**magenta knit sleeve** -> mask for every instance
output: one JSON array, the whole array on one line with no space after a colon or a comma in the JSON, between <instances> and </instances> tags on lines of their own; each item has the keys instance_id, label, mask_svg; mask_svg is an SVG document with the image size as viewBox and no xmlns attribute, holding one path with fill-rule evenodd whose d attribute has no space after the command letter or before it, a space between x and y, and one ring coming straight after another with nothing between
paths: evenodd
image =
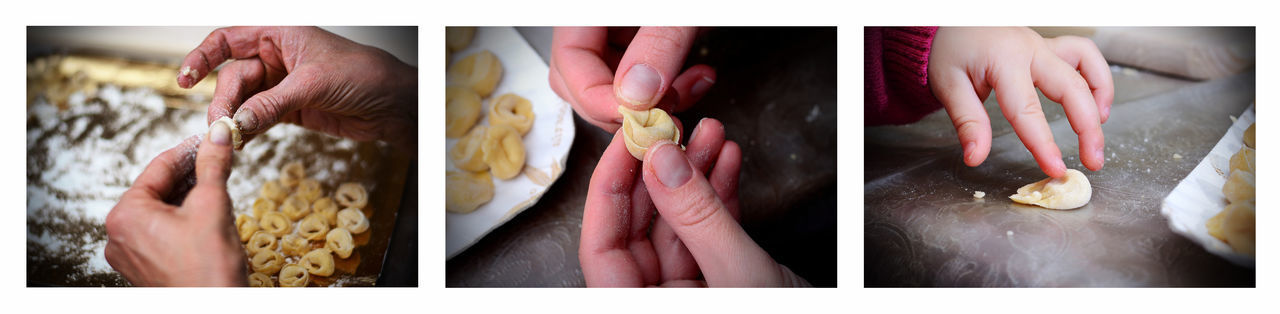
<instances>
[{"instance_id":1,"label":"magenta knit sleeve","mask_svg":"<svg viewBox=\"0 0 1280 314\"><path fill-rule=\"evenodd\" d=\"M864 32L864 65L865 85L864 94L865 120L867 125L905 124L918 121L926 115L942 107L940 102L934 97L928 85L927 72L930 48L938 27L865 27Z\"/></svg>"}]
</instances>

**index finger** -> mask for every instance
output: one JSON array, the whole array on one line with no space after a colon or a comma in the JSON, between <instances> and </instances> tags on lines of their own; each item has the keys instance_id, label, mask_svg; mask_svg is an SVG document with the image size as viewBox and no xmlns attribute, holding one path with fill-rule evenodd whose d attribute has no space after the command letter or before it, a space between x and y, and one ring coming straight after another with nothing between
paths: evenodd
<instances>
[{"instance_id":1,"label":"index finger","mask_svg":"<svg viewBox=\"0 0 1280 314\"><path fill-rule=\"evenodd\" d=\"M1078 136L1078 140L1081 161L1088 169L1096 171L1101 169L1105 160L1103 156L1104 144L1104 139L1099 117L1098 108L1090 94L1090 88L1083 78L1073 69L1063 62L1054 57L1038 58L1033 62L1032 73L1040 89L1049 99L1059 102L1064 108L1073 130Z\"/></svg>"},{"instance_id":2,"label":"index finger","mask_svg":"<svg viewBox=\"0 0 1280 314\"><path fill-rule=\"evenodd\" d=\"M552 59L560 80L571 98L570 102L580 114L597 121L608 122L615 124L621 120L620 114L616 111L617 104L613 91L613 73L603 59L604 50L607 46L607 29L598 27L563 27L554 29L552 48Z\"/></svg>"},{"instance_id":3,"label":"index finger","mask_svg":"<svg viewBox=\"0 0 1280 314\"><path fill-rule=\"evenodd\" d=\"M226 60L231 59L249 58L258 55L259 38L265 35L267 28L261 27L228 27L216 29L212 32L194 49L182 61L183 66L178 75L177 80L179 86L183 88L189 88L193 86Z\"/></svg>"}]
</instances>

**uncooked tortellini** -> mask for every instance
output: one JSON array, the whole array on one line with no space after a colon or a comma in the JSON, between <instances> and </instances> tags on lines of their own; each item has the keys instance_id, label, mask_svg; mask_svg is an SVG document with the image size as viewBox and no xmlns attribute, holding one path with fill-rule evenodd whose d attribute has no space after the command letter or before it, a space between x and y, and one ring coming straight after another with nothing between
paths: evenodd
<instances>
[{"instance_id":1,"label":"uncooked tortellini","mask_svg":"<svg viewBox=\"0 0 1280 314\"><path fill-rule=\"evenodd\" d=\"M323 239L329 230L329 227L325 220L316 214L311 214L300 221L297 228L298 234L309 240L319 240Z\"/></svg>"},{"instance_id":2,"label":"uncooked tortellini","mask_svg":"<svg viewBox=\"0 0 1280 314\"><path fill-rule=\"evenodd\" d=\"M283 256L273 250L262 250L255 253L251 260L251 267L254 272L270 274L279 271L285 261Z\"/></svg>"},{"instance_id":3,"label":"uncooked tortellini","mask_svg":"<svg viewBox=\"0 0 1280 314\"><path fill-rule=\"evenodd\" d=\"M509 125L516 129L522 135L527 134L531 127L535 117L530 100L514 94L509 93L501 95L490 101L489 119L490 125L504 124Z\"/></svg>"},{"instance_id":4,"label":"uncooked tortellini","mask_svg":"<svg viewBox=\"0 0 1280 314\"><path fill-rule=\"evenodd\" d=\"M304 238L296 234L288 234L279 241L281 249L284 254L291 256L301 256L306 253L311 249L309 242Z\"/></svg>"},{"instance_id":5,"label":"uncooked tortellini","mask_svg":"<svg viewBox=\"0 0 1280 314\"><path fill-rule=\"evenodd\" d=\"M326 245L325 247L341 258L348 258L351 254L354 248L354 242L351 234L347 229L339 227L331 230L326 236Z\"/></svg>"},{"instance_id":6,"label":"uncooked tortellini","mask_svg":"<svg viewBox=\"0 0 1280 314\"><path fill-rule=\"evenodd\" d=\"M237 216L235 221L239 237L241 242L247 242L253 234L259 230L257 221L251 217L242 214Z\"/></svg>"},{"instance_id":7,"label":"uncooked tortellini","mask_svg":"<svg viewBox=\"0 0 1280 314\"><path fill-rule=\"evenodd\" d=\"M463 170L476 172L488 170L489 166L484 160L484 154L482 149L488 127L482 125L475 127L456 143L449 152L449 156L455 167Z\"/></svg>"},{"instance_id":8,"label":"uncooked tortellini","mask_svg":"<svg viewBox=\"0 0 1280 314\"><path fill-rule=\"evenodd\" d=\"M255 201L252 206L253 213L253 217L261 217L267 212L275 211L278 206L276 202L268 198L262 197L258 197Z\"/></svg>"},{"instance_id":9,"label":"uncooked tortellini","mask_svg":"<svg viewBox=\"0 0 1280 314\"><path fill-rule=\"evenodd\" d=\"M1229 171L1233 172L1239 170L1247 171L1252 173L1256 173L1255 166L1256 168L1256 153L1255 149L1247 147L1243 147L1229 159Z\"/></svg>"},{"instance_id":10,"label":"uncooked tortellini","mask_svg":"<svg viewBox=\"0 0 1280 314\"><path fill-rule=\"evenodd\" d=\"M295 264L289 264L282 268L279 273L279 281L281 287L305 287L309 281L309 274L306 268Z\"/></svg>"},{"instance_id":11,"label":"uncooked tortellini","mask_svg":"<svg viewBox=\"0 0 1280 314\"><path fill-rule=\"evenodd\" d=\"M482 99L475 91L469 88L451 86L446 88L446 137L451 138L456 138L464 135L473 126L479 121L482 109Z\"/></svg>"},{"instance_id":12,"label":"uncooked tortellini","mask_svg":"<svg viewBox=\"0 0 1280 314\"><path fill-rule=\"evenodd\" d=\"M446 42L446 47L448 51L456 51L464 49L470 44L476 32L477 28L475 27L461 27L451 26L446 28L446 34L445 38Z\"/></svg>"},{"instance_id":13,"label":"uncooked tortellini","mask_svg":"<svg viewBox=\"0 0 1280 314\"><path fill-rule=\"evenodd\" d=\"M273 235L269 233L261 231L258 231L253 234L246 245L246 250L252 253L256 253L262 251L274 251L277 246L277 238Z\"/></svg>"},{"instance_id":14,"label":"uncooked tortellini","mask_svg":"<svg viewBox=\"0 0 1280 314\"><path fill-rule=\"evenodd\" d=\"M655 108L645 111L634 111L619 105L618 110L623 119L622 126L624 141L628 150L636 159L643 160L644 156L650 147L660 140L668 140L678 145L680 141L680 133L670 116L663 110Z\"/></svg>"},{"instance_id":15,"label":"uncooked tortellini","mask_svg":"<svg viewBox=\"0 0 1280 314\"><path fill-rule=\"evenodd\" d=\"M250 287L276 287L275 282L271 278L269 274L266 274L254 272L248 276L248 283Z\"/></svg>"},{"instance_id":16,"label":"uncooked tortellini","mask_svg":"<svg viewBox=\"0 0 1280 314\"><path fill-rule=\"evenodd\" d=\"M472 212L481 205L491 200L494 195L494 187L492 179L489 172L447 171L446 188L446 211L463 214Z\"/></svg>"},{"instance_id":17,"label":"uncooked tortellini","mask_svg":"<svg viewBox=\"0 0 1280 314\"><path fill-rule=\"evenodd\" d=\"M494 90L502 75L502 65L499 59L489 51L485 50L465 57L449 67L448 68L448 85L461 86L469 87L482 97L487 97Z\"/></svg>"},{"instance_id":18,"label":"uncooked tortellini","mask_svg":"<svg viewBox=\"0 0 1280 314\"><path fill-rule=\"evenodd\" d=\"M309 204L323 196L324 191L319 182L313 179L305 179L299 182L296 194L303 199Z\"/></svg>"},{"instance_id":19,"label":"uncooked tortellini","mask_svg":"<svg viewBox=\"0 0 1280 314\"><path fill-rule=\"evenodd\" d=\"M329 249L325 248L318 248L307 253L300 259L299 264L308 270L309 274L320 276L329 276L333 274L335 265L334 264L334 260Z\"/></svg>"},{"instance_id":20,"label":"uncooked tortellini","mask_svg":"<svg viewBox=\"0 0 1280 314\"><path fill-rule=\"evenodd\" d=\"M1256 190L1255 175L1247 171L1241 171L1237 170L1231 172L1222 190L1223 194L1230 203L1234 203L1256 199Z\"/></svg>"},{"instance_id":21,"label":"uncooked tortellini","mask_svg":"<svg viewBox=\"0 0 1280 314\"><path fill-rule=\"evenodd\" d=\"M334 197L338 204L344 207L351 207L363 209L367 205L368 199L368 194L364 187L358 183L350 182L348 183L344 183L339 186Z\"/></svg>"},{"instance_id":22,"label":"uncooked tortellini","mask_svg":"<svg viewBox=\"0 0 1280 314\"><path fill-rule=\"evenodd\" d=\"M290 221L296 221L310 214L310 204L302 195L294 194L286 199L280 209L280 213L284 214Z\"/></svg>"},{"instance_id":23,"label":"uncooked tortellini","mask_svg":"<svg viewBox=\"0 0 1280 314\"><path fill-rule=\"evenodd\" d=\"M273 201L277 203L282 202L288 195L287 191L279 182L275 181L267 181L260 190L260 195L263 197Z\"/></svg>"},{"instance_id":24,"label":"uncooked tortellini","mask_svg":"<svg viewBox=\"0 0 1280 314\"><path fill-rule=\"evenodd\" d=\"M259 226L262 230L275 236L280 237L292 231L292 224L290 219L280 212L266 212L259 220Z\"/></svg>"},{"instance_id":25,"label":"uncooked tortellini","mask_svg":"<svg viewBox=\"0 0 1280 314\"><path fill-rule=\"evenodd\" d=\"M515 129L507 125L495 125L488 128L482 148L484 155L484 161L488 164L493 176L504 180L512 178L518 175L525 162L525 151L521 136Z\"/></svg>"},{"instance_id":26,"label":"uncooked tortellini","mask_svg":"<svg viewBox=\"0 0 1280 314\"><path fill-rule=\"evenodd\" d=\"M1082 172L1074 169L1067 169L1064 176L1057 178L1050 177L1034 183L1028 184L1018 189L1017 194L1009 196L1013 201L1024 204L1041 206L1045 208L1062 210L1078 208L1087 204L1091 200L1092 191L1090 182Z\"/></svg>"},{"instance_id":27,"label":"uncooked tortellini","mask_svg":"<svg viewBox=\"0 0 1280 314\"><path fill-rule=\"evenodd\" d=\"M311 208L313 215L319 215L325 222L328 226L336 226L337 221L336 216L339 209L331 197L323 197L312 203Z\"/></svg>"},{"instance_id":28,"label":"uncooked tortellini","mask_svg":"<svg viewBox=\"0 0 1280 314\"><path fill-rule=\"evenodd\" d=\"M283 187L292 188L296 186L301 180L306 178L305 167L299 162L295 162L287 163L280 171L280 175L279 180Z\"/></svg>"},{"instance_id":29,"label":"uncooked tortellini","mask_svg":"<svg viewBox=\"0 0 1280 314\"><path fill-rule=\"evenodd\" d=\"M338 226L356 234L363 233L369 229L369 221L359 209L353 208L346 208L338 212Z\"/></svg>"},{"instance_id":30,"label":"uncooked tortellini","mask_svg":"<svg viewBox=\"0 0 1280 314\"><path fill-rule=\"evenodd\" d=\"M1243 140L1246 147L1252 148L1256 148L1255 143L1256 139L1255 138L1255 129L1256 123L1250 125L1244 133Z\"/></svg>"}]
</instances>

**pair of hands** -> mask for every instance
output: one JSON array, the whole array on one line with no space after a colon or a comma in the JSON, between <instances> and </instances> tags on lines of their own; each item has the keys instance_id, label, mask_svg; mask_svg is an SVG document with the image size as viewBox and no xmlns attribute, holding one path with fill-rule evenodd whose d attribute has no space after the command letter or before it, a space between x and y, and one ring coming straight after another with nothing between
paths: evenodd
<instances>
[{"instance_id":1,"label":"pair of hands","mask_svg":"<svg viewBox=\"0 0 1280 314\"><path fill-rule=\"evenodd\" d=\"M692 28L642 28L638 29L556 28L553 41L549 80L554 92L570 103L581 118L615 135L593 172L584 209L579 257L588 286L655 286L678 287L713 286L800 286L808 283L774 260L748 236L738 223L739 207L737 192L742 150L735 142L725 140L725 128L717 119L703 119L690 136L685 152L667 140L651 146L643 163L628 153L619 130L621 117L616 108L621 105L638 111L655 107L670 111L683 111L699 100L715 82L715 72L707 65L696 65L682 71L683 63L697 31Z\"/></svg>"},{"instance_id":2,"label":"pair of hands","mask_svg":"<svg viewBox=\"0 0 1280 314\"><path fill-rule=\"evenodd\" d=\"M177 80L180 87L189 88L227 59L235 59L222 68L207 117L209 123L233 113L246 141L281 122L295 123L307 128L357 140L383 140L405 147L416 145L417 70L381 50L359 44L315 27L231 27L216 30L185 58ZM216 123L206 136L194 136L160 155L147 166L108 215L105 224L109 240L104 253L108 262L131 283L140 286L161 286L246 285L245 255L233 226L232 207L225 185L233 162L227 127Z\"/></svg>"},{"instance_id":3,"label":"pair of hands","mask_svg":"<svg viewBox=\"0 0 1280 314\"><path fill-rule=\"evenodd\" d=\"M1104 138L1101 126L1108 119L1114 95L1114 89L1110 69L1097 47L1089 40L1081 37L1067 36L1046 39L1028 28L959 28L942 27L936 33L929 56L928 75L929 85L937 99L943 104L955 127L964 150L964 162L969 166L976 166L982 163L990 152L992 136L990 120L981 102L994 90L1003 114L1009 121L1020 139L1033 155L1040 168L1051 177L1060 177L1065 174L1066 166L1043 113L1036 91L1037 86L1046 97L1063 105L1069 122L1079 138L1080 159L1087 169L1098 171L1104 164Z\"/></svg>"}]
</instances>

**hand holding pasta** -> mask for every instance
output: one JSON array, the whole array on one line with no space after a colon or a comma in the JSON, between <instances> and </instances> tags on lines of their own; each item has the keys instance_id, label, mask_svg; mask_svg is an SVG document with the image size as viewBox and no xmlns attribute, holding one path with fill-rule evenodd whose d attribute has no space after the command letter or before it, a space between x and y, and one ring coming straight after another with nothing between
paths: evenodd
<instances>
[{"instance_id":1,"label":"hand holding pasta","mask_svg":"<svg viewBox=\"0 0 1280 314\"><path fill-rule=\"evenodd\" d=\"M651 146L659 140L669 140L674 143L680 143L680 133L670 116L663 110L655 108L644 111L634 111L619 105L616 110L623 116L622 130L627 150L637 159L643 160L645 154Z\"/></svg>"}]
</instances>

